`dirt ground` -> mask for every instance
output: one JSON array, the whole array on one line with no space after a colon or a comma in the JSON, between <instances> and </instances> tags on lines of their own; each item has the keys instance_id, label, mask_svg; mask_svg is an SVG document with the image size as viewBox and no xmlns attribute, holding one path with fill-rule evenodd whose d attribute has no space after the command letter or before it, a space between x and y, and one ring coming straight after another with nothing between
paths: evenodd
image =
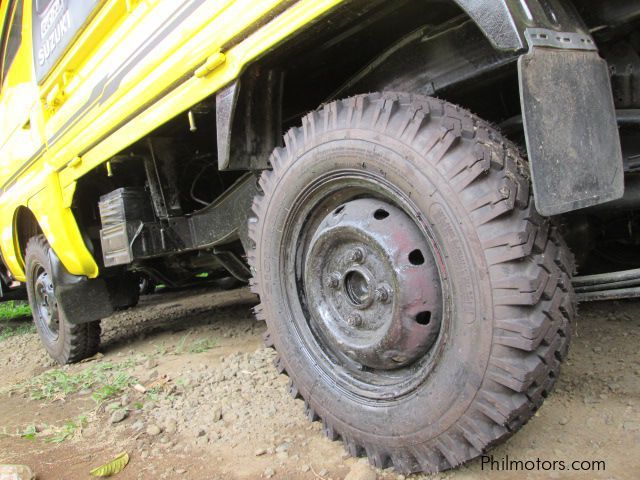
<instances>
[{"instance_id":1,"label":"dirt ground","mask_svg":"<svg viewBox=\"0 0 640 480\"><path fill-rule=\"evenodd\" d=\"M60 370L49 361L35 334L29 333L0 341L0 463L28 464L41 480L91 478L88 472L126 450L131 461L117 479L344 479L404 479L391 471L372 471L346 454L339 442L331 442L322 435L320 424L307 422L301 401L289 398L286 377L279 376L272 365L273 351L262 348L263 325L255 321L250 311L256 299L245 290L230 291L203 290L157 294L144 297L138 307L103 320L103 342L99 358ZM640 475L640 302L614 302L582 305L570 354L556 389L536 416L514 438L490 452L496 460L549 461L604 460L605 471L534 470L521 472L491 470L479 460L441 475L416 475L407 478L459 479L514 478L637 479ZM93 382L93 374L104 370L114 391L105 390L100 383L78 390L71 384L67 391L49 390L53 378L81 378ZM106 399L95 400L96 391L103 392ZM136 383L145 387L144 393L132 388Z\"/></svg>"}]
</instances>

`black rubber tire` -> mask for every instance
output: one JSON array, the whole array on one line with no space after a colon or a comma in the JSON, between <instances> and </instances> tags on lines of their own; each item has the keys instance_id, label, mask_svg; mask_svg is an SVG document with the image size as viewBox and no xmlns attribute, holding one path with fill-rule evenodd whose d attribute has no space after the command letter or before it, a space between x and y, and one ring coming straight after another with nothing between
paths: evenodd
<instances>
[{"instance_id":1,"label":"black rubber tire","mask_svg":"<svg viewBox=\"0 0 640 480\"><path fill-rule=\"evenodd\" d=\"M569 346L571 321L575 313L575 298L570 279L574 269L573 257L554 226L536 212L532 199L527 164L519 157L518 149L482 120L447 102L421 96L387 93L364 95L330 103L304 117L300 128L291 129L285 136L285 147L276 149L271 158L272 170L263 172L248 227L254 248L247 253L253 274L252 289L262 299L255 314L268 325L265 341L279 352L276 364L281 372L289 374L291 395L303 398L309 419L322 419L325 433L333 440L342 438L348 452L355 456L367 455L374 467L395 467L400 473L442 471L464 463L509 437L530 419L552 389ZM442 260L449 271L453 294L448 299L451 315L448 334L439 362L415 395L376 402L340 390L322 374L293 328L292 309L285 298L281 268L284 225L298 194L318 177L340 169L367 170L381 176L410 197L424 215L445 254Z\"/></svg>"},{"instance_id":2,"label":"black rubber tire","mask_svg":"<svg viewBox=\"0 0 640 480\"><path fill-rule=\"evenodd\" d=\"M51 277L51 268L49 252L50 247L44 235L37 235L28 241L25 254L25 268L27 279L26 285L29 302L33 315L35 325L45 349L54 360L61 365L77 362L97 353L100 342L101 327L100 321L78 324L73 324L69 322L64 312L58 307L59 322L57 339L48 334L47 330L37 312L35 301L33 273L39 264Z\"/></svg>"}]
</instances>

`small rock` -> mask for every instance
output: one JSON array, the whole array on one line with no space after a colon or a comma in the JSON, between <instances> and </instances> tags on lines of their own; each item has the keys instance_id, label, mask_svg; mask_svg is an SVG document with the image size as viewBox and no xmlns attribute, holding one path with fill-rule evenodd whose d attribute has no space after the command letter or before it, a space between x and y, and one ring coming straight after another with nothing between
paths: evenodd
<instances>
[{"instance_id":1,"label":"small rock","mask_svg":"<svg viewBox=\"0 0 640 480\"><path fill-rule=\"evenodd\" d=\"M567 424L569 420L565 417L563 417L559 419L558 423L563 426Z\"/></svg>"},{"instance_id":2,"label":"small rock","mask_svg":"<svg viewBox=\"0 0 640 480\"><path fill-rule=\"evenodd\" d=\"M305 464L306 465L301 465L303 466L299 469L303 472L305 472L305 473L310 471L310 466Z\"/></svg>"},{"instance_id":3,"label":"small rock","mask_svg":"<svg viewBox=\"0 0 640 480\"><path fill-rule=\"evenodd\" d=\"M125 394L126 395L122 395L120 399L120 404L122 407L126 407L129 404L130 400L129 396Z\"/></svg>"},{"instance_id":4,"label":"small rock","mask_svg":"<svg viewBox=\"0 0 640 480\"><path fill-rule=\"evenodd\" d=\"M220 407L215 407L212 412L212 418L213 422L219 422L222 417L222 411Z\"/></svg>"},{"instance_id":5,"label":"small rock","mask_svg":"<svg viewBox=\"0 0 640 480\"><path fill-rule=\"evenodd\" d=\"M169 434L174 434L177 430L177 424L176 420L172 419L170 419L166 421L164 431Z\"/></svg>"},{"instance_id":6,"label":"small rock","mask_svg":"<svg viewBox=\"0 0 640 480\"><path fill-rule=\"evenodd\" d=\"M161 429L160 427L154 424L152 424L148 426L146 430L146 433L151 436L156 436L160 434L162 430Z\"/></svg>"},{"instance_id":7,"label":"small rock","mask_svg":"<svg viewBox=\"0 0 640 480\"><path fill-rule=\"evenodd\" d=\"M14 479L19 480L32 480L36 478L29 467L25 465L0 465L0 478Z\"/></svg>"},{"instance_id":8,"label":"small rock","mask_svg":"<svg viewBox=\"0 0 640 480\"><path fill-rule=\"evenodd\" d=\"M117 409L119 410L115 410L111 416L110 421L113 425L120 422L127 418L128 414L127 410L123 409Z\"/></svg>"},{"instance_id":9,"label":"small rock","mask_svg":"<svg viewBox=\"0 0 640 480\"><path fill-rule=\"evenodd\" d=\"M229 412L230 413L225 413L223 417L226 422L231 422L235 421L238 417L235 413Z\"/></svg>"},{"instance_id":10,"label":"small rock","mask_svg":"<svg viewBox=\"0 0 640 480\"><path fill-rule=\"evenodd\" d=\"M290 446L290 444L285 442L277 446L275 450L278 453L282 452L286 452L289 450Z\"/></svg>"},{"instance_id":11,"label":"small rock","mask_svg":"<svg viewBox=\"0 0 640 480\"><path fill-rule=\"evenodd\" d=\"M179 468L174 471L178 474L184 474L188 471L187 470Z\"/></svg>"},{"instance_id":12,"label":"small rock","mask_svg":"<svg viewBox=\"0 0 640 480\"><path fill-rule=\"evenodd\" d=\"M269 478L273 477L275 475L275 471L271 468L267 468L266 470L265 468L264 474L263 472L264 477Z\"/></svg>"},{"instance_id":13,"label":"small rock","mask_svg":"<svg viewBox=\"0 0 640 480\"><path fill-rule=\"evenodd\" d=\"M317 473L322 477L326 477L329 473L327 469L322 469Z\"/></svg>"},{"instance_id":14,"label":"small rock","mask_svg":"<svg viewBox=\"0 0 640 480\"><path fill-rule=\"evenodd\" d=\"M154 369L155 370L151 370L147 377L145 383L147 383L151 382L155 380L159 377L159 375L158 371Z\"/></svg>"},{"instance_id":15,"label":"small rock","mask_svg":"<svg viewBox=\"0 0 640 480\"><path fill-rule=\"evenodd\" d=\"M255 452L255 456L261 456L266 454L267 453L266 449L260 448L262 449L257 449Z\"/></svg>"},{"instance_id":16,"label":"small rock","mask_svg":"<svg viewBox=\"0 0 640 480\"><path fill-rule=\"evenodd\" d=\"M359 462L354 465L346 476L344 480L377 480L377 475L366 463Z\"/></svg>"},{"instance_id":17,"label":"small rock","mask_svg":"<svg viewBox=\"0 0 640 480\"><path fill-rule=\"evenodd\" d=\"M145 362L144 367L149 370L150 370L156 367L157 366L157 362L154 358L150 358Z\"/></svg>"},{"instance_id":18,"label":"small rock","mask_svg":"<svg viewBox=\"0 0 640 480\"><path fill-rule=\"evenodd\" d=\"M602 351L602 347L598 346L597 346L593 348L594 353L601 353Z\"/></svg>"}]
</instances>

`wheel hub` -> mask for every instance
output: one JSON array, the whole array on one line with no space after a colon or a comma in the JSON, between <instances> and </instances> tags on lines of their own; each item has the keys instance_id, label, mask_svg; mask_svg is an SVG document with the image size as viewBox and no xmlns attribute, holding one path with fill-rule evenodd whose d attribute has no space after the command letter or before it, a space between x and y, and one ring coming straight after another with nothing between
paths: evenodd
<instances>
[{"instance_id":1,"label":"wheel hub","mask_svg":"<svg viewBox=\"0 0 640 480\"><path fill-rule=\"evenodd\" d=\"M319 225L309 244L305 260L304 288L312 320L329 348L344 354L359 364L371 368L389 370L409 365L425 354L435 341L440 325L442 296L438 272L427 238L407 214L389 203L374 199L359 199L348 202L328 214Z\"/></svg>"},{"instance_id":2,"label":"wheel hub","mask_svg":"<svg viewBox=\"0 0 640 480\"><path fill-rule=\"evenodd\" d=\"M43 270L38 276L35 282L34 289L36 297L37 313L43 321L48 329L53 333L57 333L58 327L57 303L55 298L53 285L49 278L49 275Z\"/></svg>"}]
</instances>

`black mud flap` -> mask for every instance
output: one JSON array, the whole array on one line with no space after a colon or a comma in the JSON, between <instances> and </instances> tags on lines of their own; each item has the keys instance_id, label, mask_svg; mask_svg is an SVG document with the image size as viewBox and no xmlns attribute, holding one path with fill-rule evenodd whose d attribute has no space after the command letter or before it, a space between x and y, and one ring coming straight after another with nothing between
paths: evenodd
<instances>
[{"instance_id":1,"label":"black mud flap","mask_svg":"<svg viewBox=\"0 0 640 480\"><path fill-rule=\"evenodd\" d=\"M102 278L90 279L86 277L73 275L68 272L52 249L49 252L52 273L54 280L56 301L65 314L67 321L72 324L86 323L99 320L112 314L114 310L106 283Z\"/></svg>"},{"instance_id":2,"label":"black mud flap","mask_svg":"<svg viewBox=\"0 0 640 480\"><path fill-rule=\"evenodd\" d=\"M523 118L536 206L542 215L555 215L621 198L624 190L623 162L607 63L594 51L579 51L534 47L529 54L520 57L518 64Z\"/></svg>"}]
</instances>

